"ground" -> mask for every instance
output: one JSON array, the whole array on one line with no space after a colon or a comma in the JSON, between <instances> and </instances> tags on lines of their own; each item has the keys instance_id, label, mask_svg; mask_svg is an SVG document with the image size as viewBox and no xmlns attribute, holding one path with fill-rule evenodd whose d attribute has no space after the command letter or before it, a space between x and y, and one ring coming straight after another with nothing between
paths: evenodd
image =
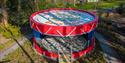
<instances>
[{"instance_id":1,"label":"ground","mask_svg":"<svg viewBox=\"0 0 125 63\"><path fill-rule=\"evenodd\" d=\"M14 41L12 39L8 39L4 37L0 34L0 51L2 51L8 48L13 45Z\"/></svg>"},{"instance_id":2,"label":"ground","mask_svg":"<svg viewBox=\"0 0 125 63\"><path fill-rule=\"evenodd\" d=\"M6 56L2 61L2 62L15 63L31 63L29 62L40 63L38 62L47 63L51 62L55 63L55 61L50 60L37 54L35 54L37 53L33 50L32 45L30 41L26 41L24 45L23 46L23 50L24 48L25 52L20 48L19 48L15 51L14 51ZM97 41L95 49L89 54L85 56L88 56L86 57L82 57L73 63L78 63L85 62L90 63L94 62L101 63L105 63L105 61L103 57L103 53L100 51L102 51L100 47L98 42Z\"/></svg>"},{"instance_id":3,"label":"ground","mask_svg":"<svg viewBox=\"0 0 125 63\"><path fill-rule=\"evenodd\" d=\"M15 63L19 63L17 62L22 63L28 63L35 62L36 63L41 62L45 62L47 61L43 60L43 58L36 54L32 48L32 46L30 42L31 41L27 41L23 46L23 47L25 51L25 52L20 48L19 48L15 51L14 51L6 56L4 60L3 58L3 62Z\"/></svg>"},{"instance_id":4,"label":"ground","mask_svg":"<svg viewBox=\"0 0 125 63\"><path fill-rule=\"evenodd\" d=\"M124 21L125 17L118 14L116 14L114 13L113 15L108 17L108 19L107 19L103 17L100 22L99 27L98 25L97 31L101 33L106 37L104 38L108 38L106 39L110 41L108 42L112 45L110 45L117 53L120 57L119 59L121 59L124 63L125 61L125 46L124 48L125 42L125 32L124 34L125 28L125 19Z\"/></svg>"}]
</instances>

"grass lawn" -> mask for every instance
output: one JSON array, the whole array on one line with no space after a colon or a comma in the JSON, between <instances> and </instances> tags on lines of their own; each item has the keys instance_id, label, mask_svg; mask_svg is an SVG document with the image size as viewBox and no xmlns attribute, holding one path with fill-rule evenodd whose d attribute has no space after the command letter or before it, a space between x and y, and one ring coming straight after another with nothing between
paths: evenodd
<instances>
[{"instance_id":1,"label":"grass lawn","mask_svg":"<svg viewBox=\"0 0 125 63\"><path fill-rule=\"evenodd\" d=\"M88 10L96 9L97 8L101 9L114 8L118 7L120 3L121 3L125 2L125 1L115 1L109 2L105 1L101 1L97 3L90 3L92 2L88 3L84 3L81 5L82 4L77 4L74 6L75 5L71 3L67 3L67 4L63 2L55 4L53 4L49 2L43 2L45 3L41 2L41 4L39 4L40 9L44 9L53 8L67 8L67 7L79 9ZM46 4L47 4L47 5L46 6Z\"/></svg>"},{"instance_id":2,"label":"grass lawn","mask_svg":"<svg viewBox=\"0 0 125 63\"><path fill-rule=\"evenodd\" d=\"M101 9L114 8L118 7L120 4L121 3L125 2L125 1L114 1L110 2L102 1L101 2L95 3L86 3L82 6L84 10L85 9L95 9L95 7ZM78 6L78 8L79 8L79 7Z\"/></svg>"}]
</instances>

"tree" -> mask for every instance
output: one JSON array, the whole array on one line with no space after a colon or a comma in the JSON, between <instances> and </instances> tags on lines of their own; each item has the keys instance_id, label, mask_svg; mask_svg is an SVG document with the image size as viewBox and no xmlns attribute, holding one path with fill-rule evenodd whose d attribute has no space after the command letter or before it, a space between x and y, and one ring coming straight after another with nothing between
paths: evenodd
<instances>
[{"instance_id":1,"label":"tree","mask_svg":"<svg viewBox=\"0 0 125 63\"><path fill-rule=\"evenodd\" d=\"M6 6L7 0L0 0L0 10L1 8L0 13L1 11L0 16L0 25L6 27L8 26L8 18L7 5Z\"/></svg>"},{"instance_id":2,"label":"tree","mask_svg":"<svg viewBox=\"0 0 125 63\"><path fill-rule=\"evenodd\" d=\"M37 0L34 0L35 8L36 12L37 11L41 10L39 8L39 2L41 1Z\"/></svg>"}]
</instances>

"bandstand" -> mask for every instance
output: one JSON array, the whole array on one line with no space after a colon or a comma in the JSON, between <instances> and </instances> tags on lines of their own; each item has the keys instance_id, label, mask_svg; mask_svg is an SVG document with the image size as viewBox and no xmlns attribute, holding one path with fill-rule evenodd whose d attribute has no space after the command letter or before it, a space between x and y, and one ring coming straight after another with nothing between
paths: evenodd
<instances>
[{"instance_id":1,"label":"bandstand","mask_svg":"<svg viewBox=\"0 0 125 63\"><path fill-rule=\"evenodd\" d=\"M33 40L33 46L36 52L41 55L56 61L61 62L71 62L83 56L88 53L94 49L95 40L94 35L94 31L97 26L98 20L98 18L94 13L82 10L75 9L71 8L53 8L51 9L43 10L33 13L30 18L30 23L31 27L33 30L34 37Z\"/></svg>"}]
</instances>

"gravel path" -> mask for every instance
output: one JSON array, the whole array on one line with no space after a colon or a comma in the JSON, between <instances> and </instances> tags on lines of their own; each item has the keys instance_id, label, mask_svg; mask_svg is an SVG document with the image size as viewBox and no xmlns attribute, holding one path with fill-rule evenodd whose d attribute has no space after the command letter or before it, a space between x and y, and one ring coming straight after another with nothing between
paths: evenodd
<instances>
[{"instance_id":1,"label":"gravel path","mask_svg":"<svg viewBox=\"0 0 125 63\"><path fill-rule=\"evenodd\" d=\"M9 48L3 51L0 51L0 60L1 62L3 58L7 55L15 50L19 47L21 47L18 45L23 45L25 43L23 42L27 42L25 41L33 37L31 36L33 35L27 35L29 36L25 36L17 40L18 41L14 43L16 44L12 44L14 45ZM17 42L18 42L18 43L17 44Z\"/></svg>"},{"instance_id":2,"label":"gravel path","mask_svg":"<svg viewBox=\"0 0 125 63\"><path fill-rule=\"evenodd\" d=\"M101 48L102 48L104 55L104 57L107 63L123 63L118 59L116 58L120 58L119 57L116 52L117 51L115 51L110 47L110 43L108 43L108 41L100 34L96 32L95 35L95 36L100 43Z\"/></svg>"}]
</instances>

